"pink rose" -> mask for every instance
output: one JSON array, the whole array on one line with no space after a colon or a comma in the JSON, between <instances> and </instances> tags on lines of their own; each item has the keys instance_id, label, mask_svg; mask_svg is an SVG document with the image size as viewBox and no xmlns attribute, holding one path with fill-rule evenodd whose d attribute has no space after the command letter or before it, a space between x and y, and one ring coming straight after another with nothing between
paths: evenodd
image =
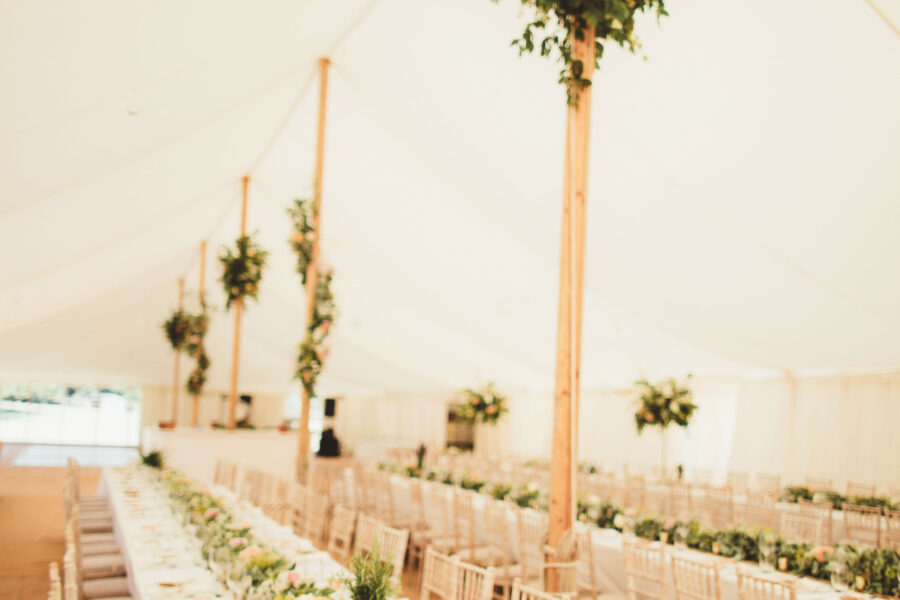
<instances>
[{"instance_id":1,"label":"pink rose","mask_svg":"<svg viewBox=\"0 0 900 600\"><path fill-rule=\"evenodd\" d=\"M215 508L209 508L204 514L204 519L208 521L212 519L217 515L219 514L219 509Z\"/></svg>"},{"instance_id":2,"label":"pink rose","mask_svg":"<svg viewBox=\"0 0 900 600\"><path fill-rule=\"evenodd\" d=\"M488 414L492 414L496 413L498 409L496 405L489 405L484 411Z\"/></svg>"},{"instance_id":3,"label":"pink rose","mask_svg":"<svg viewBox=\"0 0 900 600\"><path fill-rule=\"evenodd\" d=\"M228 544L231 548L235 548L246 545L249 541L245 538L241 537L237 537L229 540Z\"/></svg>"},{"instance_id":4,"label":"pink rose","mask_svg":"<svg viewBox=\"0 0 900 600\"><path fill-rule=\"evenodd\" d=\"M301 577L299 573L295 571L289 571L286 575L287 581L293 585L300 583Z\"/></svg>"},{"instance_id":5,"label":"pink rose","mask_svg":"<svg viewBox=\"0 0 900 600\"><path fill-rule=\"evenodd\" d=\"M663 524L663 529L668 530L674 528L675 524L675 520L674 519L670 519Z\"/></svg>"},{"instance_id":6,"label":"pink rose","mask_svg":"<svg viewBox=\"0 0 900 600\"><path fill-rule=\"evenodd\" d=\"M632 507L625 509L625 515L629 517L633 517L637 516L638 512L637 508L633 507Z\"/></svg>"},{"instance_id":7,"label":"pink rose","mask_svg":"<svg viewBox=\"0 0 900 600\"><path fill-rule=\"evenodd\" d=\"M263 553L262 549L256 546L249 546L243 550L239 554L239 558L242 560L249 560L259 556Z\"/></svg>"},{"instance_id":8,"label":"pink rose","mask_svg":"<svg viewBox=\"0 0 900 600\"><path fill-rule=\"evenodd\" d=\"M819 546L814 549L814 553L816 558L819 563L824 563L825 561L826 554L831 553L834 549L830 546Z\"/></svg>"},{"instance_id":9,"label":"pink rose","mask_svg":"<svg viewBox=\"0 0 900 600\"><path fill-rule=\"evenodd\" d=\"M654 422L655 418L653 414L649 412L645 414L645 420L648 422Z\"/></svg>"}]
</instances>

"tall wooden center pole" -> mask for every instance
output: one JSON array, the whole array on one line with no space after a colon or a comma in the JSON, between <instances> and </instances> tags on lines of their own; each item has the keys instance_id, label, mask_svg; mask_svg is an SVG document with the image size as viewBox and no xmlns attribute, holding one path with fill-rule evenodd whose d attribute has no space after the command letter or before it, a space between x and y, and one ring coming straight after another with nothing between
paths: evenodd
<instances>
[{"instance_id":1,"label":"tall wooden center pole","mask_svg":"<svg viewBox=\"0 0 900 600\"><path fill-rule=\"evenodd\" d=\"M551 466L549 545L555 547L564 533L572 527L575 516L575 481L578 411L580 384L581 328L584 268L586 199L591 95L588 86L580 95L577 106L568 106L567 113L564 178L557 350ZM572 38L575 59L581 61L584 67L583 76L591 80L594 68L594 30L587 29L582 40ZM557 573L550 571L547 581L548 591L555 591L558 586Z\"/></svg>"},{"instance_id":2,"label":"tall wooden center pole","mask_svg":"<svg viewBox=\"0 0 900 600\"><path fill-rule=\"evenodd\" d=\"M200 248L200 266L198 291L201 310L205 311L205 282L206 254L207 240L202 240ZM199 394L194 394L193 399L191 425L197 427L199 419ZM203 351L202 343L197 346L196 358L198 365Z\"/></svg>"},{"instance_id":3,"label":"tall wooden center pole","mask_svg":"<svg viewBox=\"0 0 900 600\"><path fill-rule=\"evenodd\" d=\"M232 430L236 428L235 416L238 397L238 382L241 326L243 299L239 298L235 300L234 308L235 314L230 391L228 412L227 429ZM242 179L242 202L240 235L244 236L246 232L246 222L249 175L245 175Z\"/></svg>"},{"instance_id":4,"label":"tall wooden center pole","mask_svg":"<svg viewBox=\"0 0 900 600\"><path fill-rule=\"evenodd\" d=\"M171 420L173 427L177 422L179 389L181 349L175 349L172 397L172 407ZM184 282L184 278L179 278L178 283L178 311L183 310Z\"/></svg>"},{"instance_id":5,"label":"tall wooden center pole","mask_svg":"<svg viewBox=\"0 0 900 600\"><path fill-rule=\"evenodd\" d=\"M315 235L313 242L312 259L307 267L306 280L306 324L312 322L315 306L321 233L321 214L324 156L326 113L329 59L324 57L318 60L320 89L319 89L314 186L313 194ZM298 425L298 445L296 467L296 478L299 483L306 483L309 469L310 439L309 425L310 407L310 396L305 386L302 386L302 395L301 412Z\"/></svg>"}]
</instances>

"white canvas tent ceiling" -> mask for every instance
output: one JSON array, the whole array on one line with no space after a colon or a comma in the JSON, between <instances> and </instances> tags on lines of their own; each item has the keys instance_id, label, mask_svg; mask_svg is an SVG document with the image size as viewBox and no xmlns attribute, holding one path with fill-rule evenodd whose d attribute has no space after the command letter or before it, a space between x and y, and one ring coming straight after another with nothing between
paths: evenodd
<instances>
[{"instance_id":1,"label":"white canvas tent ceiling","mask_svg":"<svg viewBox=\"0 0 900 600\"><path fill-rule=\"evenodd\" d=\"M335 290L341 312L321 392L346 394L443 391L492 380L505 389L551 389L554 365L564 102L555 64L535 57L519 58L509 44L525 23L516 1L346 0L342 2L158 2L109 0L73 3L14 0L0 4L0 315L0 376L108 383L167 383L172 362L159 326L175 303L177 277L196 288L198 242L208 236L212 254L238 234L239 177L251 172L249 226L271 254L260 297L245 314L241 388L288 390L303 323L302 294L286 241L290 233L285 207L311 188L316 102L315 59L332 57L324 185L323 252L336 271ZM735 0L669 0L670 17L659 26L648 17L639 28L648 62L610 48L594 81L583 387L596 389L628 383L638 376L697 374L750 376L784 371L882 369L900 367L900 179L900 40L863 0L746 3ZM232 318L218 311L209 336L212 387L227 388ZM211 301L222 308L216 260L210 260ZM889 16L900 16L887 0L879 3Z\"/></svg>"}]
</instances>

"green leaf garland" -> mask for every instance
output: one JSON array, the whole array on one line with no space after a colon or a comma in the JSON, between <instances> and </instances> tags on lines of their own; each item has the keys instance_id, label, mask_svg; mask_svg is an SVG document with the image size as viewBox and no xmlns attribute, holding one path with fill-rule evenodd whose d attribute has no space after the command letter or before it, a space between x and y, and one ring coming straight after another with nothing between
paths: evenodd
<instances>
[{"instance_id":1,"label":"green leaf garland","mask_svg":"<svg viewBox=\"0 0 900 600\"><path fill-rule=\"evenodd\" d=\"M337 314L337 310L331 287L334 272L329 269L320 271L316 280L315 296L312 317L307 325L303 341L299 345L295 377L300 380L309 395L314 397L316 382L324 367L330 352L325 343ZM315 208L311 201L304 199L295 199L293 206L288 209L294 228L294 232L289 240L290 246L297 256L297 270L303 286L307 285L307 270L313 259L313 250L316 237L315 224Z\"/></svg>"},{"instance_id":2,"label":"green leaf garland","mask_svg":"<svg viewBox=\"0 0 900 600\"><path fill-rule=\"evenodd\" d=\"M172 314L162 325L163 330L169 343L173 350L180 351L184 344L190 327L190 316L183 309L176 309Z\"/></svg>"},{"instance_id":3,"label":"green leaf garland","mask_svg":"<svg viewBox=\"0 0 900 600\"><path fill-rule=\"evenodd\" d=\"M267 258L268 252L260 248L250 235L242 235L236 239L235 248L223 247L222 252L218 257L223 269L220 280L226 295L226 308L230 308L235 301L247 297L257 299L259 288Z\"/></svg>"},{"instance_id":4,"label":"green leaf garland","mask_svg":"<svg viewBox=\"0 0 900 600\"><path fill-rule=\"evenodd\" d=\"M595 66L599 65L606 43L613 43L633 53L640 51L641 43L634 31L636 14L641 13L655 13L658 20L667 15L664 0L521 0L522 6L532 10L532 17L520 37L511 42L521 54L537 52L542 56L557 55L557 59L563 63L558 82L566 86L568 103L576 106L582 90L591 85L591 81L583 76L584 64L573 57L572 37L583 40L586 31L593 27Z\"/></svg>"}]
</instances>

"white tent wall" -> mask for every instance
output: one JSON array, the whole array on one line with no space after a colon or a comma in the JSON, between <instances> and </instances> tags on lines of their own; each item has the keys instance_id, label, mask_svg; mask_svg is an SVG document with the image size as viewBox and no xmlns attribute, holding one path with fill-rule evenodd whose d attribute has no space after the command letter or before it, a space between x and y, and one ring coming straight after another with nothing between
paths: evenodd
<instances>
[{"instance_id":1,"label":"white tent wall","mask_svg":"<svg viewBox=\"0 0 900 600\"><path fill-rule=\"evenodd\" d=\"M172 393L171 386L145 386L141 388L142 410L142 427L154 426L160 421L171 419ZM245 392L252 396L252 410L251 415L253 424L258 427L274 427L282 422L286 394ZM227 390L206 390L200 397L198 421L201 425L207 426L213 421L225 423L227 407L222 398L227 398ZM179 426L186 426L191 422L193 398L182 390L179 397L177 421Z\"/></svg>"},{"instance_id":2,"label":"white tent wall","mask_svg":"<svg viewBox=\"0 0 900 600\"><path fill-rule=\"evenodd\" d=\"M673 427L667 433L668 465L683 464L686 469L712 469L721 481L729 470L780 474L784 483L802 483L807 476L830 477L839 491L849 481L875 483L884 494L892 486L900 488L900 440L895 431L900 418L900 374L866 374L860 375L753 380L696 379L692 384L698 409L689 430ZM636 394L632 389L602 393L589 393L582 397L579 430L579 459L619 470L626 463L635 468L660 465L660 435L655 428L647 428L641 436L636 433L633 418ZM506 430L497 431L504 441L499 446L518 456L548 458L551 432L548 424L552 411L551 394L515 397Z\"/></svg>"}]
</instances>

